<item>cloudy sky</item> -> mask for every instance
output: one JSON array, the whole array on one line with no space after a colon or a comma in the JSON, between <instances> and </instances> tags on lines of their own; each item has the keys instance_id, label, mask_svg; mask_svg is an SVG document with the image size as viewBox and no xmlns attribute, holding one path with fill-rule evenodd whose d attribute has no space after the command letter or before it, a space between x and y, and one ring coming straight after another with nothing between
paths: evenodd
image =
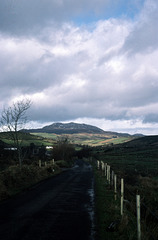
<instances>
[{"instance_id":1,"label":"cloudy sky","mask_svg":"<svg viewBox=\"0 0 158 240\"><path fill-rule=\"evenodd\" d=\"M48 0L0 0L0 84L1 88L0 101L0 113L4 107L20 99L30 98L33 103L28 113L31 127L37 127L56 122L67 122L71 121L90 124L100 127L104 130L122 132L150 134L158 134L158 10L158 0Z\"/></svg>"}]
</instances>

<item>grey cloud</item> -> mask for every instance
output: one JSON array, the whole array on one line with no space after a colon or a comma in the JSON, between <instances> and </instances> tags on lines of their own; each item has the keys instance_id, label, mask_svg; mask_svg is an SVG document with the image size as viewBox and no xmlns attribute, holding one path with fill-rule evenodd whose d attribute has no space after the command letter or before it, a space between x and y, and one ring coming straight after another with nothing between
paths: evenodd
<instances>
[{"instance_id":1,"label":"grey cloud","mask_svg":"<svg viewBox=\"0 0 158 240\"><path fill-rule=\"evenodd\" d=\"M154 2L154 6L152 8L150 4L145 5L145 8L142 13L143 17L142 15L139 20L135 23L135 25L133 29L130 33L126 40L122 49L122 51L126 51L130 54L141 53L145 52L144 53L152 51L158 48L158 36L157 32L158 12L158 4L156 1L152 1ZM147 1L145 2L149 2L151 1Z\"/></svg>"},{"instance_id":2,"label":"grey cloud","mask_svg":"<svg viewBox=\"0 0 158 240\"><path fill-rule=\"evenodd\" d=\"M110 14L120 12L119 4L122 4L122 0L117 1L113 0L79 0L81 1L73 0L33 0L12 0L14 1L6 0L0 0L0 31L8 33L24 35L33 34L37 35L42 28L51 23L56 24L60 24L61 22L72 21L74 20L80 22L83 18L85 22L90 18L94 19L97 18L107 18ZM124 5L126 10L131 6L135 9L137 5L133 0L129 0L128 2L124 1Z\"/></svg>"},{"instance_id":3,"label":"grey cloud","mask_svg":"<svg viewBox=\"0 0 158 240\"><path fill-rule=\"evenodd\" d=\"M62 92L62 90L57 89L56 92L52 91L52 100L50 94L50 100L46 104L41 106L41 102L35 104L35 106L32 106L31 116L31 120L38 121L39 119L43 121L65 121L69 119L84 118L84 117L93 118L97 117L100 118L104 118L112 120L125 119L129 119L128 114L128 110L124 108L116 106L114 102L109 102L109 100L103 99L99 99L99 96L94 96L92 92L90 95L90 91L87 87L85 90L85 94L82 94L82 91L80 89L76 90L72 89L68 92ZM59 94L60 98L61 101L59 101ZM73 95L76 94L76 96ZM60 95L59 93L60 90Z\"/></svg>"},{"instance_id":4,"label":"grey cloud","mask_svg":"<svg viewBox=\"0 0 158 240\"><path fill-rule=\"evenodd\" d=\"M139 87L138 86L134 87L134 86L127 90L127 92L124 91L120 96L118 102L118 103L120 106L129 107L138 107L143 106L154 103L158 102L158 96L157 94L158 90L158 86L154 86L150 85L150 82L146 84L145 85L145 80L143 85Z\"/></svg>"},{"instance_id":5,"label":"grey cloud","mask_svg":"<svg viewBox=\"0 0 158 240\"><path fill-rule=\"evenodd\" d=\"M136 27L126 41L122 52L119 51L126 37L131 25L127 20L108 20L98 22L90 31L88 27L77 27L72 24L62 24L58 29L53 23L47 24L50 21L54 20L59 22L72 17L82 12L84 15L83 5L84 1L71 2L73 1L46 0L46 6L42 6L43 0L37 6L37 0L32 2L32 10L30 7L30 1L21 0L15 0L13 3L18 5L13 23L0 22L0 28L9 31L25 33L27 36L20 36L13 46L14 41L5 41L5 37L2 43L7 47L0 49L0 61L1 69L0 73L1 95L1 99L5 102L10 101L16 97L28 95L35 101L28 113L32 121L50 122L55 121L65 121L70 119L85 118L96 118L113 120L127 120L139 118L145 116L144 123L148 121L156 121L156 116L150 115L149 104L153 104L152 111L154 113L155 106L158 101L157 66L154 59L157 59L157 54L150 56L151 60L148 62L148 55L144 52L138 57L129 57L124 53L128 50L140 52L135 45L131 45L133 40L132 36L137 37L137 31L140 30L140 40L144 29L144 23ZM91 9L97 4L104 4L102 1L88 0L85 6L85 12L89 9L89 5L92 4ZM39 32L32 36L26 34L30 27L33 34L33 28L39 26ZM146 49L150 46L147 39L142 48ZM156 27L154 25L151 35L151 39ZM157 48L152 41L153 48ZM13 29L9 24L14 24ZM153 23L156 17L151 19ZM62 15L63 9L66 11ZM7 21L12 21L9 17ZM20 44L23 40L24 44ZM27 51L30 52L27 56Z\"/></svg>"},{"instance_id":6,"label":"grey cloud","mask_svg":"<svg viewBox=\"0 0 158 240\"><path fill-rule=\"evenodd\" d=\"M0 27L1 31L11 32L13 33L24 34L30 32L34 32L35 28L43 28L47 23L52 21L57 22L72 20L73 16L79 16L79 14L87 15L91 11L95 12L95 8L99 9L102 6L106 6L108 1L104 1L100 0L101 1L92 0L94 1L86 0L88 1L80 0L82 1L62 0L40 0L42 1L37 0L31 1L33 0L16 0L12 1L8 0L0 0Z\"/></svg>"},{"instance_id":7,"label":"grey cloud","mask_svg":"<svg viewBox=\"0 0 158 240\"><path fill-rule=\"evenodd\" d=\"M17 92L18 88L18 94L31 94L43 91L51 86L55 86L59 87L62 82L65 81L66 76L76 71L77 65L73 59L69 56L55 57L47 51L40 58L35 60L28 63L24 61L21 63L19 62L13 65L14 60L14 56L4 60L4 58L0 57L0 63L2 67L3 65L0 75L0 79L1 89L6 96L10 95L14 96Z\"/></svg>"},{"instance_id":8,"label":"grey cloud","mask_svg":"<svg viewBox=\"0 0 158 240\"><path fill-rule=\"evenodd\" d=\"M152 114L148 114L144 116L143 123L158 123L158 115L156 112L155 114L151 113Z\"/></svg>"}]
</instances>

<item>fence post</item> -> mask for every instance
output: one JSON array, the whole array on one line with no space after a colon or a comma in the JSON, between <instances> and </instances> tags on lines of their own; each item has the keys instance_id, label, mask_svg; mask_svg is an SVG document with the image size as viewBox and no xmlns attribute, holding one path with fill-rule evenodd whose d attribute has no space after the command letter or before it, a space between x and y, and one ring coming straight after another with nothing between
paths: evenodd
<instances>
[{"instance_id":1,"label":"fence post","mask_svg":"<svg viewBox=\"0 0 158 240\"><path fill-rule=\"evenodd\" d=\"M110 173L110 165L107 167L109 167L108 176L108 181L110 185L110 176L111 178Z\"/></svg>"},{"instance_id":2,"label":"fence post","mask_svg":"<svg viewBox=\"0 0 158 240\"><path fill-rule=\"evenodd\" d=\"M110 166L108 165L107 164L106 171L107 169L106 174L106 178L109 184L110 184Z\"/></svg>"},{"instance_id":3,"label":"fence post","mask_svg":"<svg viewBox=\"0 0 158 240\"><path fill-rule=\"evenodd\" d=\"M140 240L141 240L141 231L140 216L140 195L136 195L136 203L137 217L137 239Z\"/></svg>"},{"instance_id":4,"label":"fence post","mask_svg":"<svg viewBox=\"0 0 158 240\"><path fill-rule=\"evenodd\" d=\"M114 174L114 197L116 201L117 193L117 176L118 175Z\"/></svg>"},{"instance_id":5,"label":"fence post","mask_svg":"<svg viewBox=\"0 0 158 240\"><path fill-rule=\"evenodd\" d=\"M109 165L107 165L106 170L106 178L108 182L108 175L109 169Z\"/></svg>"},{"instance_id":6,"label":"fence post","mask_svg":"<svg viewBox=\"0 0 158 240\"><path fill-rule=\"evenodd\" d=\"M112 187L114 184L114 171L112 169L111 182Z\"/></svg>"},{"instance_id":7,"label":"fence post","mask_svg":"<svg viewBox=\"0 0 158 240\"><path fill-rule=\"evenodd\" d=\"M105 177L107 174L107 163L104 163L104 165Z\"/></svg>"},{"instance_id":8,"label":"fence post","mask_svg":"<svg viewBox=\"0 0 158 240\"><path fill-rule=\"evenodd\" d=\"M39 166L41 169L41 160L39 160Z\"/></svg>"},{"instance_id":9,"label":"fence post","mask_svg":"<svg viewBox=\"0 0 158 240\"><path fill-rule=\"evenodd\" d=\"M104 170L104 162L102 160L101 164L101 168L103 172Z\"/></svg>"},{"instance_id":10,"label":"fence post","mask_svg":"<svg viewBox=\"0 0 158 240\"><path fill-rule=\"evenodd\" d=\"M123 207L124 193L124 180L125 179L121 178L121 217L123 214Z\"/></svg>"},{"instance_id":11,"label":"fence post","mask_svg":"<svg viewBox=\"0 0 158 240\"><path fill-rule=\"evenodd\" d=\"M99 160L97 160L97 167L99 171L99 167L100 165Z\"/></svg>"},{"instance_id":12,"label":"fence post","mask_svg":"<svg viewBox=\"0 0 158 240\"><path fill-rule=\"evenodd\" d=\"M104 176L104 163L105 162L101 161L101 164L102 176Z\"/></svg>"}]
</instances>

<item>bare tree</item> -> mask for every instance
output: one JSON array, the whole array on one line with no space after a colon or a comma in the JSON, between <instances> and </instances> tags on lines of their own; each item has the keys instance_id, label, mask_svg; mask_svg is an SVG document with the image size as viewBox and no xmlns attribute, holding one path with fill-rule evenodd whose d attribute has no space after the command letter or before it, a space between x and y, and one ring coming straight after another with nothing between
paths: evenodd
<instances>
[{"instance_id":1,"label":"bare tree","mask_svg":"<svg viewBox=\"0 0 158 240\"><path fill-rule=\"evenodd\" d=\"M19 161L20 167L22 166L22 162L23 158L22 153L22 139L23 141L22 135L20 131L21 130L23 129L27 121L26 111L30 108L31 104L31 100L27 99L24 99L16 102L11 106L6 109L6 108L3 109L0 122L3 130L4 132L8 132L11 139L14 143L14 145L17 149L17 156Z\"/></svg>"}]
</instances>

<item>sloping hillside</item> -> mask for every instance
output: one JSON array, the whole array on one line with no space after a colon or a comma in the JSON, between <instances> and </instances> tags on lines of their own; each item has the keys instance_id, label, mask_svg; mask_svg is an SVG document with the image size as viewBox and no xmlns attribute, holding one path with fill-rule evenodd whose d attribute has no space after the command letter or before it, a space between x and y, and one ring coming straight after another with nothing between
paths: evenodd
<instances>
[{"instance_id":1,"label":"sloping hillside","mask_svg":"<svg viewBox=\"0 0 158 240\"><path fill-rule=\"evenodd\" d=\"M48 126L42 127L44 128L36 129L29 129L28 131L32 133L33 132L40 132L49 133L62 134L66 134L83 133L103 133L105 132L101 129L97 127L85 124L81 124L70 122L72 123L54 123Z\"/></svg>"},{"instance_id":2,"label":"sloping hillside","mask_svg":"<svg viewBox=\"0 0 158 240\"><path fill-rule=\"evenodd\" d=\"M48 126L45 126L42 128L25 130L25 131L37 136L40 136L44 138L55 140L57 140L57 138L61 136L66 137L64 136L68 137L71 142L75 144L79 144L86 145L95 146L113 144L123 143L124 142L129 141L134 138L139 137L137 136L133 136L129 134L125 133L119 133L115 132L105 131L95 126L70 122L71 123L54 123Z\"/></svg>"},{"instance_id":3,"label":"sloping hillside","mask_svg":"<svg viewBox=\"0 0 158 240\"><path fill-rule=\"evenodd\" d=\"M111 138L114 138L119 136L124 137L129 137L130 135L131 134L123 133L119 133L115 132L105 131L95 126L90 125L86 124L82 124L70 122L71 123L54 123L50 125L46 126L44 126L43 128L33 129L24 130L31 133L39 133L37 132L43 133L47 133L64 134L74 134L81 133L98 134L105 134Z\"/></svg>"}]
</instances>

